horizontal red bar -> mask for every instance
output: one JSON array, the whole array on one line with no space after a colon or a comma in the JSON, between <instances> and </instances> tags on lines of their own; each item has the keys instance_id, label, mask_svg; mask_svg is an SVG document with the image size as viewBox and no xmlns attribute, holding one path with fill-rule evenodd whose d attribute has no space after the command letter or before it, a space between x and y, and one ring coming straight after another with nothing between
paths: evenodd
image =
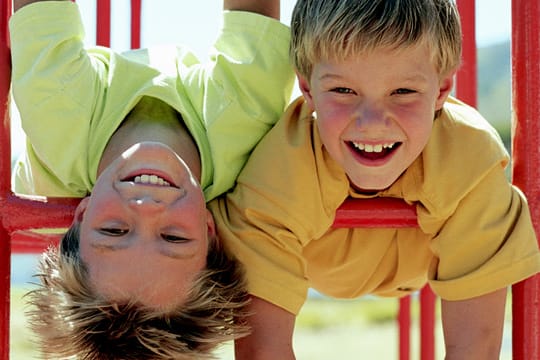
<instances>
[{"instance_id":1,"label":"horizontal red bar","mask_svg":"<svg viewBox=\"0 0 540 360\"><path fill-rule=\"evenodd\" d=\"M9 232L39 228L57 228L68 227L71 223L73 219L75 208L81 199L77 198L56 198L34 197L26 197L10 194L4 198L0 198L0 207L2 210L2 220L4 228Z\"/></svg>"},{"instance_id":2,"label":"horizontal red bar","mask_svg":"<svg viewBox=\"0 0 540 360\"><path fill-rule=\"evenodd\" d=\"M407 204L404 200L396 198L379 198L359 199L349 198L337 209L333 227L338 228L349 228L358 227L371 228L382 227L391 228L414 227L418 227L416 208L414 205Z\"/></svg>"},{"instance_id":3,"label":"horizontal red bar","mask_svg":"<svg viewBox=\"0 0 540 360\"><path fill-rule=\"evenodd\" d=\"M48 234L36 233L29 231L25 231L23 232L18 232L12 233L11 238L11 253L16 254L36 254L44 252L49 246L57 247L61 234Z\"/></svg>"}]
</instances>

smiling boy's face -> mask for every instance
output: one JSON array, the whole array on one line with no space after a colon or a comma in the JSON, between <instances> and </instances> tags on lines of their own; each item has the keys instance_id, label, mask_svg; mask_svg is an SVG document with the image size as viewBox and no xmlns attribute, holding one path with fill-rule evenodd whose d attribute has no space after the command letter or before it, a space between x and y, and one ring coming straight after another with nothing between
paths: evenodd
<instances>
[{"instance_id":1,"label":"smiling boy's face","mask_svg":"<svg viewBox=\"0 0 540 360\"><path fill-rule=\"evenodd\" d=\"M350 180L357 189L369 191L381 190L390 186L421 153L429 138L436 110L441 109L453 86L453 73L441 78L433 63L429 48L425 44L412 47L397 49L380 48L365 54L360 54L343 61L325 61L315 64L310 79L305 79L299 76L299 84L308 104L314 109L321 138L328 152L345 170Z\"/></svg>"},{"instance_id":2,"label":"smiling boy's face","mask_svg":"<svg viewBox=\"0 0 540 360\"><path fill-rule=\"evenodd\" d=\"M83 200L77 210L76 217L81 221L80 242L81 258L88 268L91 282L99 293L112 300L136 300L151 307L166 309L183 302L196 275L205 268L209 236L214 234L213 218L207 209L204 197L198 182L184 162L167 146L154 142L143 142L131 147L107 167L100 175L90 197Z\"/></svg>"}]
</instances>

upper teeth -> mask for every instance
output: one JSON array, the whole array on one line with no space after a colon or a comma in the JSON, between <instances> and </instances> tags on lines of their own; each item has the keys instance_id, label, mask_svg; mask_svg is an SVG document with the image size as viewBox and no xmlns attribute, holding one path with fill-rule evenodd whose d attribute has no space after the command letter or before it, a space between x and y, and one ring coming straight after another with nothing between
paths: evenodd
<instances>
[{"instance_id":1,"label":"upper teeth","mask_svg":"<svg viewBox=\"0 0 540 360\"><path fill-rule=\"evenodd\" d=\"M170 186L170 183L163 179L163 178L156 176L158 175L152 175L144 174L135 177L134 180L135 183L150 184L155 184L165 186Z\"/></svg>"},{"instance_id":2,"label":"upper teeth","mask_svg":"<svg viewBox=\"0 0 540 360\"><path fill-rule=\"evenodd\" d=\"M395 143L374 144L376 145L369 144L365 144L361 143L353 142L354 146L360 150L367 152L381 152L386 148L391 149L394 145Z\"/></svg>"}]
</instances>

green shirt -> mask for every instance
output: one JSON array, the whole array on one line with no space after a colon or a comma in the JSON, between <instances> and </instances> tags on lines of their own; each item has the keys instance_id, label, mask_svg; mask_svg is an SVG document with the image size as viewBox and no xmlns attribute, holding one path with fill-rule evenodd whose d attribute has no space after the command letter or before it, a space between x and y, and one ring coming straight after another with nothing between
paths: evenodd
<instances>
[{"instance_id":1,"label":"green shirt","mask_svg":"<svg viewBox=\"0 0 540 360\"><path fill-rule=\"evenodd\" d=\"M71 2L42 2L27 6L16 12L10 20L11 47L13 63L12 90L27 139L26 151L16 163L13 176L14 191L18 193L66 197L84 197L94 187L99 162L108 140L128 113L143 96L155 97L170 105L180 113L197 144L202 162L202 185L207 201L232 188L237 175L255 145L277 120L290 100L294 77L288 58L289 29L277 20L247 12L224 12L223 26L206 63L201 63L189 50L179 47L159 47L118 54L103 46L85 50L83 42L84 33L77 5Z\"/></svg>"}]
</instances>

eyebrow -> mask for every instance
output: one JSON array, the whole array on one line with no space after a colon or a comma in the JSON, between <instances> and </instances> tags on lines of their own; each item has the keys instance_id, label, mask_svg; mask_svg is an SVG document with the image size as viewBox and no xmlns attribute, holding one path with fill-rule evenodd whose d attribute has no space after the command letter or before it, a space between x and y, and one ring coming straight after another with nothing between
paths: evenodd
<instances>
[{"instance_id":1,"label":"eyebrow","mask_svg":"<svg viewBox=\"0 0 540 360\"><path fill-rule=\"evenodd\" d=\"M98 250L113 251L121 251L129 247L126 245L114 245L99 243L95 243L93 242L89 245L93 248ZM159 253L167 257L175 259L189 259L194 257L195 255L194 253L186 254L181 254L171 251L167 249L160 248Z\"/></svg>"},{"instance_id":2,"label":"eyebrow","mask_svg":"<svg viewBox=\"0 0 540 360\"><path fill-rule=\"evenodd\" d=\"M410 75L408 75L403 77L396 78L393 80L398 81L407 81L411 82L418 81L424 81L424 82L428 79L423 74L419 73L408 76ZM347 78L343 76L338 74L330 73L328 74L324 74L317 79L322 80L331 79L329 80Z\"/></svg>"},{"instance_id":3,"label":"eyebrow","mask_svg":"<svg viewBox=\"0 0 540 360\"><path fill-rule=\"evenodd\" d=\"M320 80L333 79L340 79L345 78L347 77L338 74L330 73L326 73L321 76L317 78Z\"/></svg>"},{"instance_id":4,"label":"eyebrow","mask_svg":"<svg viewBox=\"0 0 540 360\"><path fill-rule=\"evenodd\" d=\"M420 74L416 74L409 76L407 76L399 80L404 81L425 81L428 79L423 74L419 73Z\"/></svg>"}]
</instances>

